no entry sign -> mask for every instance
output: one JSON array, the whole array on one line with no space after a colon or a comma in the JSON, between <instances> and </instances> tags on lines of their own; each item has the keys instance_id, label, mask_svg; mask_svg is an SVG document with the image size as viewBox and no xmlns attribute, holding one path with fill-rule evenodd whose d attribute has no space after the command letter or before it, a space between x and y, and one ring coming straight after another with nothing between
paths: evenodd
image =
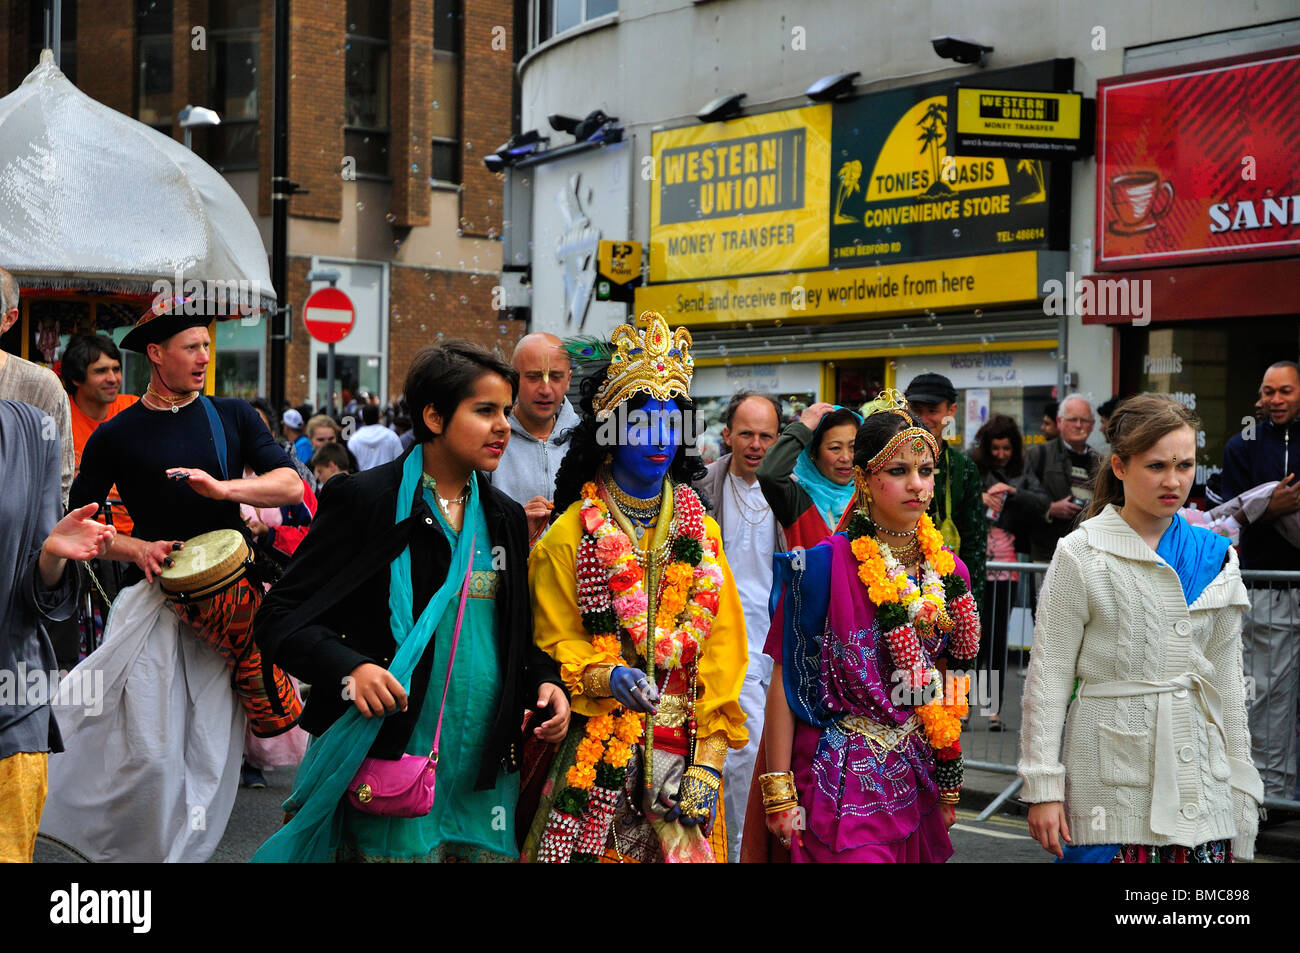
<instances>
[{"instance_id":1,"label":"no entry sign","mask_svg":"<svg viewBox=\"0 0 1300 953\"><path fill-rule=\"evenodd\" d=\"M347 336L355 324L355 310L350 298L342 291L332 286L315 291L307 300L303 309L303 316L307 331L314 339L327 344L337 343Z\"/></svg>"}]
</instances>

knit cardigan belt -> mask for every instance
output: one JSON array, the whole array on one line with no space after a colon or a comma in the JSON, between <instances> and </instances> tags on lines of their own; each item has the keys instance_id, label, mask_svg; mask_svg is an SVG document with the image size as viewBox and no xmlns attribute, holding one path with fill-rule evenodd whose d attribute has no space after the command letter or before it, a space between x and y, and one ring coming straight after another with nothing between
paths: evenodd
<instances>
[{"instance_id":1,"label":"knit cardigan belt","mask_svg":"<svg viewBox=\"0 0 1300 953\"><path fill-rule=\"evenodd\" d=\"M1178 766L1174 742L1172 699L1174 693L1191 691L1198 701L1208 722L1223 736L1222 707L1219 694L1210 683L1197 674L1187 672L1165 681L1133 681L1123 680L1100 683L1081 683L1078 691L1079 697L1117 698L1159 694L1155 730L1155 759L1150 820L1151 831L1157 835L1173 837L1178 825L1178 791L1177 776Z\"/></svg>"}]
</instances>

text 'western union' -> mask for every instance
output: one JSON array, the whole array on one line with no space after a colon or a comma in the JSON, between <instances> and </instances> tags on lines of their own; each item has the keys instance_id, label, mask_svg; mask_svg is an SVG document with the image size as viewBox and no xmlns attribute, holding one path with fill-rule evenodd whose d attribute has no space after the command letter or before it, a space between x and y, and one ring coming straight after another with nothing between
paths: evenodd
<instances>
[{"instance_id":1,"label":"text 'western union'","mask_svg":"<svg viewBox=\"0 0 1300 953\"><path fill-rule=\"evenodd\" d=\"M1059 117L1059 101L1054 98L1044 98L1032 96L1012 96L1000 94L979 94L979 114L982 119L1017 119L1047 121L1056 121Z\"/></svg>"},{"instance_id":2,"label":"text 'western union'","mask_svg":"<svg viewBox=\"0 0 1300 953\"><path fill-rule=\"evenodd\" d=\"M789 129L721 142L704 143L667 150L661 156L660 224L801 208L803 203L805 130Z\"/></svg>"}]
</instances>

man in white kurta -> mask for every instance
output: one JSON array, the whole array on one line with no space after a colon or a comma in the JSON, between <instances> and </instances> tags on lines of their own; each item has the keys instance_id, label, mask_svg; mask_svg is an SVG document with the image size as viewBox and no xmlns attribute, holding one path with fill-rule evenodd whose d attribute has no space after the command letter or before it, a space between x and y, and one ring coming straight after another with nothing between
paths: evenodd
<instances>
[{"instance_id":1,"label":"man in white kurta","mask_svg":"<svg viewBox=\"0 0 1300 953\"><path fill-rule=\"evenodd\" d=\"M779 406L772 397L744 391L734 395L725 412L723 438L732 450L708 467L708 476L698 484L709 500L709 514L719 523L726 552L739 593L744 614L749 657L747 671L739 702L747 717L748 743L744 749L729 751L724 772L724 791L729 859L738 862L748 796L754 765L761 740L766 700L774 663L763 651L770 623L769 598L773 577L773 554L783 548L779 527L754 475L767 450L774 444L780 431Z\"/></svg>"}]
</instances>

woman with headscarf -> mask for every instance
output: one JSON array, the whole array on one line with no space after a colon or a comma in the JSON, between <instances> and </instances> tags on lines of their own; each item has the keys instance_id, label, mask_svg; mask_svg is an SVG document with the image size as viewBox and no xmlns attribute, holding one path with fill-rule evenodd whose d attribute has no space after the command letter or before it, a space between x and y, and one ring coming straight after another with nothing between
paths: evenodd
<instances>
[{"instance_id":1,"label":"woman with headscarf","mask_svg":"<svg viewBox=\"0 0 1300 953\"><path fill-rule=\"evenodd\" d=\"M822 402L813 404L785 428L775 445L767 452L756 474L762 491L782 529L790 549L813 547L828 537L839 525L853 493L853 459L855 434L863 419L852 410Z\"/></svg>"}]
</instances>

